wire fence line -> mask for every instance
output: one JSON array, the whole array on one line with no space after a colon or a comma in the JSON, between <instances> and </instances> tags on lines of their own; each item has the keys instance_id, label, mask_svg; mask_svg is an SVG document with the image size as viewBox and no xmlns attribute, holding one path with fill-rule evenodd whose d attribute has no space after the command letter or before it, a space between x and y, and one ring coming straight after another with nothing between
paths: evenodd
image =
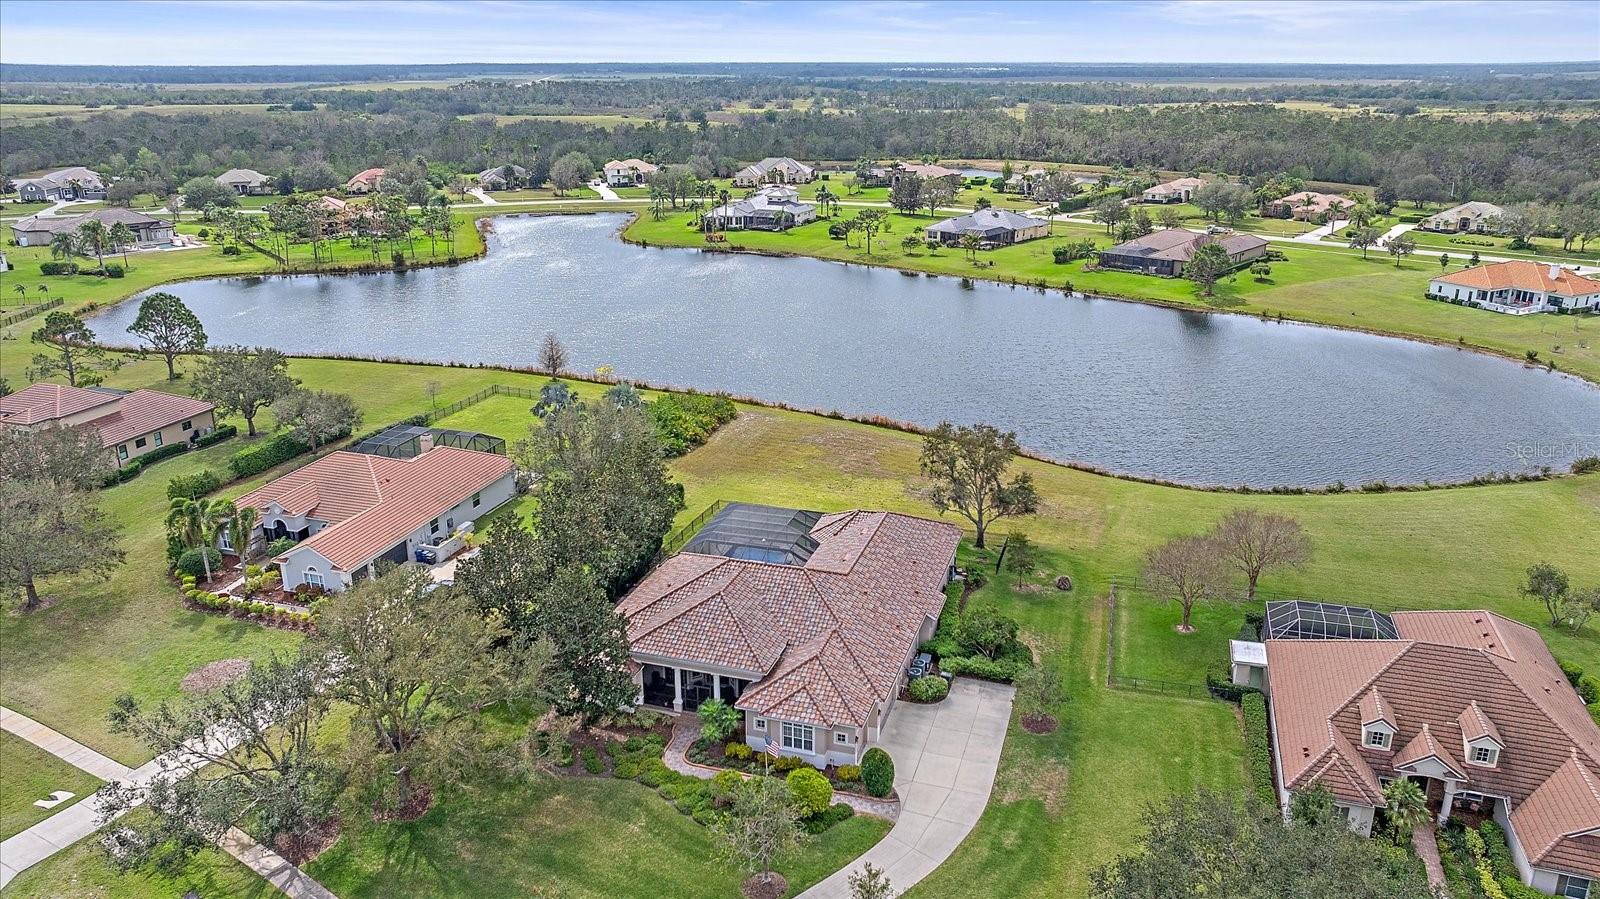
<instances>
[{"instance_id":1,"label":"wire fence line","mask_svg":"<svg viewBox=\"0 0 1600 899\"><path fill-rule=\"evenodd\" d=\"M44 312L61 306L63 302L59 297L43 302L30 304L22 307L17 311L8 313L0 318L0 327L8 326Z\"/></svg>"}]
</instances>

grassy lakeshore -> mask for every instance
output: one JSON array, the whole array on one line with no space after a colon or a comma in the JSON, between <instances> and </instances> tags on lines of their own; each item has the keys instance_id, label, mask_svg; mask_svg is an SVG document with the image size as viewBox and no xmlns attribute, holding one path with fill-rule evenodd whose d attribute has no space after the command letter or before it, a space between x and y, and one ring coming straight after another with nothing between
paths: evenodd
<instances>
[{"instance_id":1,"label":"grassy lakeshore","mask_svg":"<svg viewBox=\"0 0 1600 899\"><path fill-rule=\"evenodd\" d=\"M1287 261L1273 263L1270 277L1260 282L1245 271L1219 282L1213 297L1203 297L1193 282L1109 271L1085 271L1085 261L1055 264L1051 250L1069 241L1092 238L1100 249L1113 243L1102 226L1056 222L1055 236L977 254L976 263L958 249L903 249L901 241L935 221L927 216L892 213L889 232L878 235L869 255L858 234L848 245L827 235L828 220L821 220L781 233L750 231L727 233L722 249L796 255L939 274L1064 288L1185 308L1275 317L1460 345L1521 359L1531 350L1565 371L1600 382L1600 315L1549 315L1511 316L1425 299L1426 284L1441 271L1436 254L1415 255L1397 265L1387 255L1377 251L1364 260L1359 252L1332 246L1275 243ZM687 212L658 220L644 214L623 231L625 239L654 246L707 247Z\"/></svg>"}]
</instances>

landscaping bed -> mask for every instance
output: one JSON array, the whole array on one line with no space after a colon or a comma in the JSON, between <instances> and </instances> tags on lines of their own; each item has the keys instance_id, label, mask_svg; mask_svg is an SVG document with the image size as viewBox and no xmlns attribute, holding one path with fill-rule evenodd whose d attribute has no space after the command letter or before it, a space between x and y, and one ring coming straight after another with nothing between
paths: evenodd
<instances>
[{"instance_id":1,"label":"landscaping bed","mask_svg":"<svg viewBox=\"0 0 1600 899\"><path fill-rule=\"evenodd\" d=\"M774 759L764 753L755 751L746 743L739 741L708 741L702 738L695 741L685 752L685 757L693 763L707 767L733 771L756 776L784 776L793 771L809 768L816 770L826 778L835 791L890 802L900 801L897 793L891 789L884 797L873 797L861 780L860 765L833 766L818 770L797 757L784 756Z\"/></svg>"}]
</instances>

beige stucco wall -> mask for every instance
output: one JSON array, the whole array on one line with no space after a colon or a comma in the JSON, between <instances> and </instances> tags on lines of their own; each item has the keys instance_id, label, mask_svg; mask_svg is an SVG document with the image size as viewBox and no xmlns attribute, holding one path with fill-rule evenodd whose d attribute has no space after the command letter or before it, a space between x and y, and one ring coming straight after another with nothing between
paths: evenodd
<instances>
[{"instance_id":1,"label":"beige stucco wall","mask_svg":"<svg viewBox=\"0 0 1600 899\"><path fill-rule=\"evenodd\" d=\"M187 420L191 423L191 428L184 429L181 421L164 428L135 437L109 447L119 464L140 457L166 445L186 442L191 431L199 431L202 435L214 429L214 416L212 411L204 411ZM126 460L121 459L118 448L123 446L127 448L128 456ZM141 436L146 442L142 448L136 444ZM159 447L154 438L158 432L162 437Z\"/></svg>"}]
</instances>

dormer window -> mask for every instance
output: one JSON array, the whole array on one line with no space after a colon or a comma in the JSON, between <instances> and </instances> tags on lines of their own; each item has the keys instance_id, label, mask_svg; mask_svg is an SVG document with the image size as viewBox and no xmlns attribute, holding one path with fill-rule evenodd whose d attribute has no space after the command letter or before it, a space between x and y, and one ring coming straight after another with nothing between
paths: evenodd
<instances>
[{"instance_id":1,"label":"dormer window","mask_svg":"<svg viewBox=\"0 0 1600 899\"><path fill-rule=\"evenodd\" d=\"M1393 734L1386 730L1373 728L1365 731L1363 743L1368 748L1388 751L1392 749L1392 742Z\"/></svg>"},{"instance_id":2,"label":"dormer window","mask_svg":"<svg viewBox=\"0 0 1600 899\"><path fill-rule=\"evenodd\" d=\"M1499 750L1492 745L1480 744L1470 748L1469 759L1471 764L1487 767L1497 766Z\"/></svg>"}]
</instances>

